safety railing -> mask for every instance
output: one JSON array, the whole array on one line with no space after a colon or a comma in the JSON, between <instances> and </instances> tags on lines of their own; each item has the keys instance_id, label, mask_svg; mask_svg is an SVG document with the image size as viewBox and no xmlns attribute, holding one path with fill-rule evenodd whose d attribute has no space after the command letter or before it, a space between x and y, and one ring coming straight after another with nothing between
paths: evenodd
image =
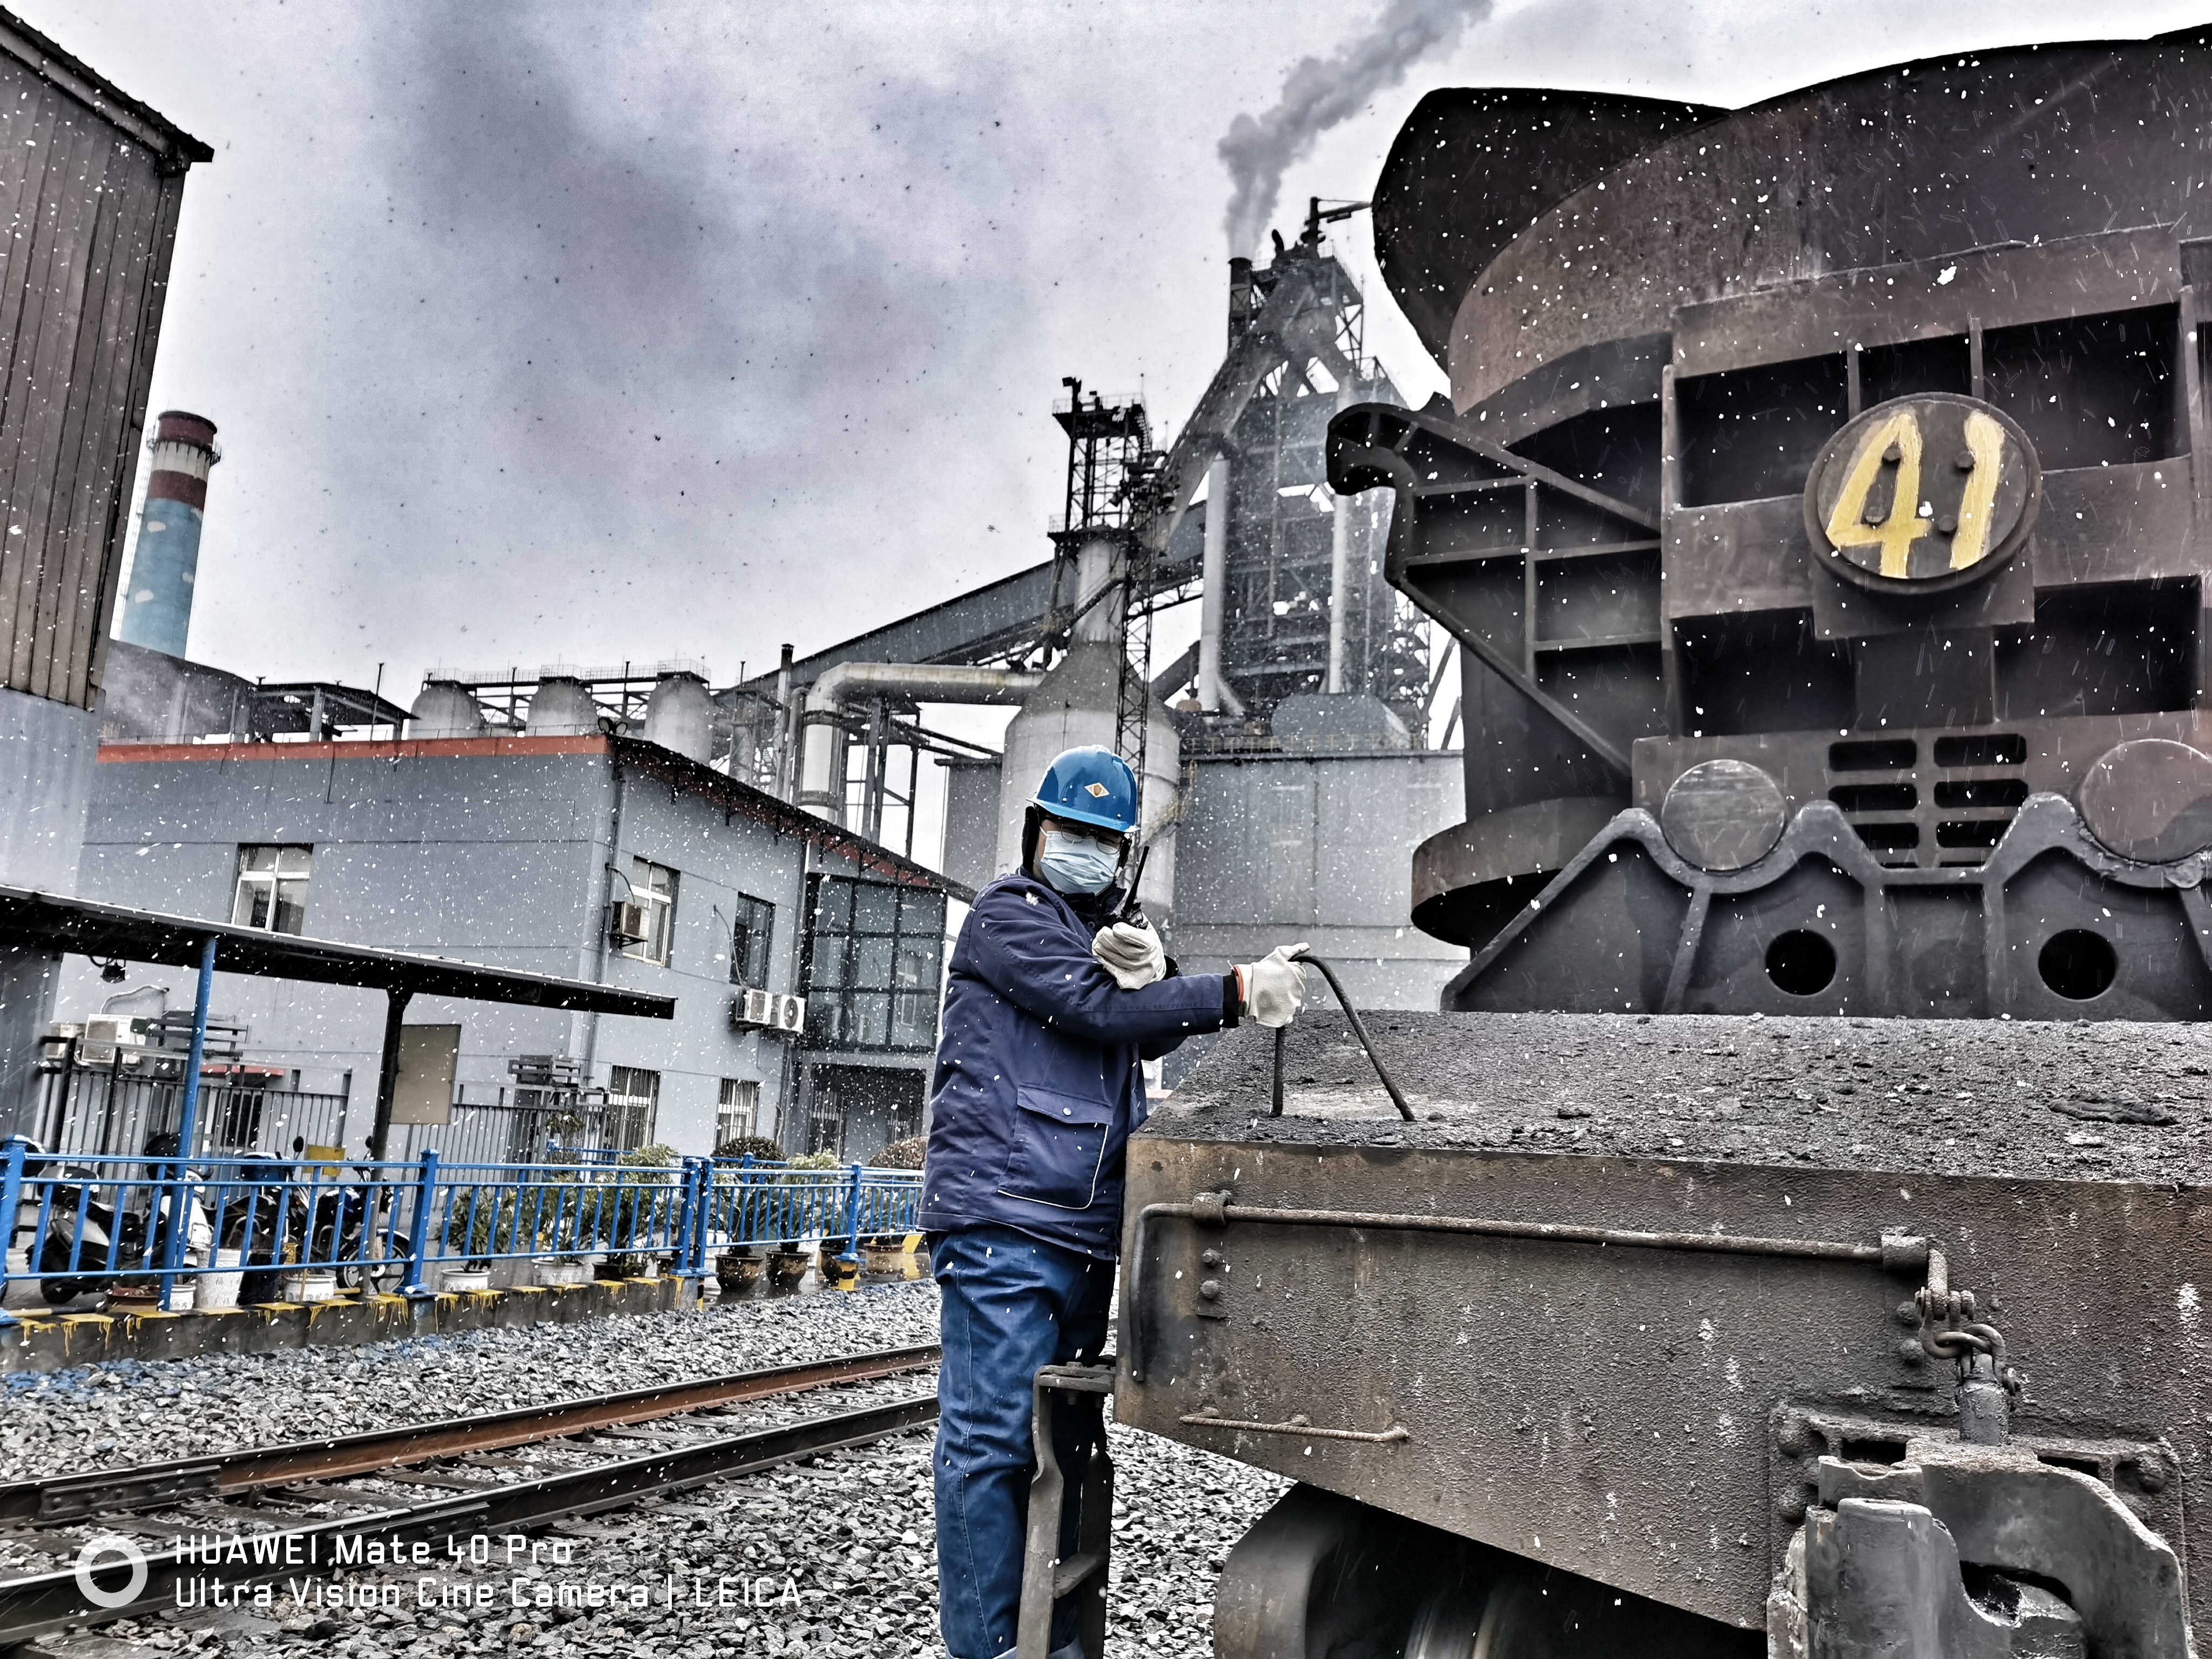
<instances>
[{"instance_id":1,"label":"safety railing","mask_svg":"<svg viewBox=\"0 0 2212 1659\"><path fill-rule=\"evenodd\" d=\"M775 1164L757 1164L749 1157L736 1163L716 1163L706 1197L698 1245L704 1251L820 1237L842 1241L847 1258L853 1258L861 1239L902 1236L917 1230L921 1196L921 1171L869 1169L856 1164L840 1169L798 1169Z\"/></svg>"},{"instance_id":2,"label":"safety railing","mask_svg":"<svg viewBox=\"0 0 2212 1659\"><path fill-rule=\"evenodd\" d=\"M12 1218L0 1273L0 1324L19 1312L133 1289L167 1309L206 1311L246 1304L296 1301L345 1291L430 1294L441 1288L444 1270L486 1268L497 1259L651 1256L679 1275L703 1276L720 1250L834 1240L841 1260L856 1261L862 1241L915 1231L921 1196L921 1172L849 1165L836 1170L692 1158L674 1164L446 1163L434 1150L409 1162L335 1164L241 1156L187 1159L45 1153L20 1138L0 1144L0 1217Z\"/></svg>"},{"instance_id":3,"label":"safety railing","mask_svg":"<svg viewBox=\"0 0 2212 1659\"><path fill-rule=\"evenodd\" d=\"M38 1096L30 1121L40 1145L78 1156L125 1156L142 1151L155 1136L175 1136L182 1124L184 1085L183 1078L137 1075L116 1066L104 1068L60 1061L40 1066ZM301 1144L323 1147L343 1143L349 1105L347 1091L312 1092L274 1085L267 1079L229 1078L210 1072L203 1079L197 1116L194 1154L204 1157L252 1151L282 1156ZM181 1070L182 1056L155 1054Z\"/></svg>"}]
</instances>

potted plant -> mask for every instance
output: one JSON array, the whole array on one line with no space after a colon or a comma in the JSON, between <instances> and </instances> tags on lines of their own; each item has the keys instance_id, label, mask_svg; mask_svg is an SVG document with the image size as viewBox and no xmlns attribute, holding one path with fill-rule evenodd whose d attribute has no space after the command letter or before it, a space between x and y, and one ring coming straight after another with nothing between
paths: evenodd
<instances>
[{"instance_id":1,"label":"potted plant","mask_svg":"<svg viewBox=\"0 0 2212 1659\"><path fill-rule=\"evenodd\" d=\"M585 1255L573 1254L556 1256L543 1256L532 1259L535 1284L544 1288L561 1288L589 1283L592 1275L592 1265Z\"/></svg>"},{"instance_id":2,"label":"potted plant","mask_svg":"<svg viewBox=\"0 0 2212 1659\"><path fill-rule=\"evenodd\" d=\"M862 1243L864 1258L868 1272L897 1274L908 1278L919 1277L921 1270L914 1249L919 1236L905 1233L889 1233L867 1237ZM872 1168L919 1171L923 1168L927 1143L925 1136L915 1136L891 1142L871 1160Z\"/></svg>"},{"instance_id":3,"label":"potted plant","mask_svg":"<svg viewBox=\"0 0 2212 1659\"><path fill-rule=\"evenodd\" d=\"M441 1288L447 1292L467 1293L489 1290L492 1256L513 1253L519 1231L519 1200L515 1190L494 1184L454 1189L450 1198L444 1237L447 1250L459 1252L464 1259L459 1265L448 1264L442 1268Z\"/></svg>"},{"instance_id":4,"label":"potted plant","mask_svg":"<svg viewBox=\"0 0 2212 1659\"><path fill-rule=\"evenodd\" d=\"M637 1277L656 1276L661 1255L665 1255L678 1224L682 1200L676 1185L680 1157L672 1146L655 1142L623 1155L617 1161L615 1176L618 1184L614 1212L615 1238L627 1252L641 1256L646 1266Z\"/></svg>"},{"instance_id":5,"label":"potted plant","mask_svg":"<svg viewBox=\"0 0 2212 1659\"><path fill-rule=\"evenodd\" d=\"M752 1247L738 1246L721 1252L715 1259L716 1276L721 1298L726 1301L750 1296L760 1283L766 1263L759 1251Z\"/></svg>"},{"instance_id":6,"label":"potted plant","mask_svg":"<svg viewBox=\"0 0 2212 1659\"><path fill-rule=\"evenodd\" d=\"M535 1249L529 1263L530 1282L541 1288L559 1288L591 1282L601 1239L601 1216L609 1199L599 1174L580 1165L574 1157L556 1152L547 1161L564 1166L556 1170L541 1169L529 1185L513 1189L515 1236L510 1249L518 1254Z\"/></svg>"},{"instance_id":7,"label":"potted plant","mask_svg":"<svg viewBox=\"0 0 2212 1659\"><path fill-rule=\"evenodd\" d=\"M716 1274L724 1298L750 1293L760 1282L765 1265L764 1249L756 1231L763 1223L763 1189L772 1170L782 1164L785 1156L780 1144L767 1136L749 1135L729 1138L714 1147L712 1191L706 1223L710 1247L717 1244Z\"/></svg>"},{"instance_id":8,"label":"potted plant","mask_svg":"<svg viewBox=\"0 0 2212 1659\"><path fill-rule=\"evenodd\" d=\"M771 1178L779 1184L801 1189L789 1194L779 1206L780 1224L791 1230L769 1260L768 1272L772 1288L796 1290L809 1267L818 1266L826 1278L832 1273L831 1251L817 1228L824 1228L842 1216L831 1214L830 1184L824 1182L822 1174L841 1167L836 1153L826 1152L793 1157Z\"/></svg>"}]
</instances>

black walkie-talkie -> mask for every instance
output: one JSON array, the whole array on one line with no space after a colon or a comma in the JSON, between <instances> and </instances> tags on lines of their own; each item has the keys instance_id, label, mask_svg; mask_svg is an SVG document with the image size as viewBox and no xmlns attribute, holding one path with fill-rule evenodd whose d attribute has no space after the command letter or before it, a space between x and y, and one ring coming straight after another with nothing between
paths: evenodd
<instances>
[{"instance_id":1,"label":"black walkie-talkie","mask_svg":"<svg viewBox=\"0 0 2212 1659\"><path fill-rule=\"evenodd\" d=\"M1138 892L1152 847L1148 841L1140 849L1139 857L1126 888L1124 899L1115 918L1115 921L1126 921L1150 925L1139 907Z\"/></svg>"}]
</instances>

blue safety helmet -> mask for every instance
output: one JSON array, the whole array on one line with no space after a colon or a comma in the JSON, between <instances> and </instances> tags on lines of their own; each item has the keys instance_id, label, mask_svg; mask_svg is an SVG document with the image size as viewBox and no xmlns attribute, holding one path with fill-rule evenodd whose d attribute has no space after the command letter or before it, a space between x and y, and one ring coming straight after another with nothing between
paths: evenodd
<instances>
[{"instance_id":1,"label":"blue safety helmet","mask_svg":"<svg viewBox=\"0 0 2212 1659\"><path fill-rule=\"evenodd\" d=\"M1127 763L1107 748L1092 745L1070 749L1059 755L1048 769L1032 804L1058 819L1079 822L1126 836L1137 826L1139 794L1135 773Z\"/></svg>"}]
</instances>

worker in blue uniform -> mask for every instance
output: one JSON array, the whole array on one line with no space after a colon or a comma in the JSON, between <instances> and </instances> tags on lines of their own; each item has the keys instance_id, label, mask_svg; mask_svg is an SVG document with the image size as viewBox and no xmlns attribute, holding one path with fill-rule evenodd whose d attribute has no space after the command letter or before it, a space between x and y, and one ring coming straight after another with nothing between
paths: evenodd
<instances>
[{"instance_id":1,"label":"worker in blue uniform","mask_svg":"<svg viewBox=\"0 0 2212 1659\"><path fill-rule=\"evenodd\" d=\"M1305 997L1297 944L1225 974L1178 974L1148 923L1119 919L1139 806L1138 781L1128 764L1107 749L1085 746L1056 757L1025 814L1020 868L980 891L951 954L934 1079L921 1218L941 1297L942 1358L934 1469L941 1631L951 1659L1002 1659L1015 1645L1030 1481L1033 1376L1042 1366L1095 1359L1104 1346L1121 1221L1125 1142L1148 1110L1139 1061L1163 1056L1187 1038L1253 1019L1269 1027L1290 1024ZM1103 1659L1079 1654L1072 1602L1055 1615L1053 1659ZM1079 1516L1069 1503L1060 1553L1073 1550ZM1071 1443L1063 1468L1081 1468L1090 1448Z\"/></svg>"}]
</instances>

